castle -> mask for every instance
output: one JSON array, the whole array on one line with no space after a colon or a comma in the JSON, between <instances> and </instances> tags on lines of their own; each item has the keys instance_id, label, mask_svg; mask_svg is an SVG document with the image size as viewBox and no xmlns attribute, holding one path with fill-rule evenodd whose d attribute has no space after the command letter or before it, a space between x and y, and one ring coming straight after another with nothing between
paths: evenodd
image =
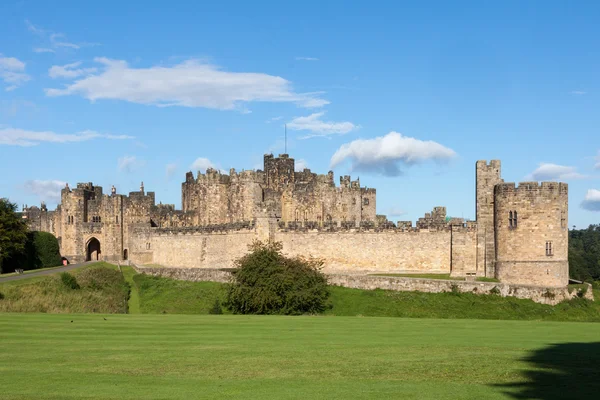
<instances>
[{"instance_id":1,"label":"castle","mask_svg":"<svg viewBox=\"0 0 600 400\"><path fill-rule=\"evenodd\" d=\"M476 161L476 221L448 218L445 207L438 207L418 220L414 228L411 221L398 221L396 225L376 213L376 189L362 187L348 176L340 177L340 184L336 187L333 172L320 176L307 169L296 173L294 159L285 154L276 157L264 155L264 170L237 172L231 168L229 175L210 168L205 174L188 172L182 186L182 210L176 210L174 205L156 204L154 192L145 192L143 182L139 191L121 195L112 186L110 194L104 194L102 188L91 183L79 183L72 189L67 185L61 192L61 202L53 212L45 206L24 208L23 217L28 219L31 229L51 232L59 239L61 254L71 262L94 260L116 261L131 260L137 263L189 268L230 268L234 260L247 252L247 246L255 239L282 241L284 252L290 255L316 256L323 259L326 272L397 272L450 273L454 276L472 275L498 278L501 282L553 287L564 287L568 282L568 187L566 183L544 182L505 183L501 178L501 161Z\"/></svg>"}]
</instances>

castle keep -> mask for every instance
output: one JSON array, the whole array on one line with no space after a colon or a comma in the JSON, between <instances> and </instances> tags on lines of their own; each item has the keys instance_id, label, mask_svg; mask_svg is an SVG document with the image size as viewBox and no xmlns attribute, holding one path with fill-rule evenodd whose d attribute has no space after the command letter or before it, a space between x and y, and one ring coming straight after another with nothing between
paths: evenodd
<instances>
[{"instance_id":1,"label":"castle keep","mask_svg":"<svg viewBox=\"0 0 600 400\"><path fill-rule=\"evenodd\" d=\"M456 276L473 275L499 278L501 282L554 287L565 286L568 282L568 188L566 183L546 182L505 183L501 178L500 161L476 161L476 222L447 217L445 207L438 207L418 220L414 228L411 221L391 222L376 213L376 191L344 175L336 187L332 170L326 175L314 174L308 168L296 173L294 159L283 153L278 157L264 155L264 170L237 172L231 168L229 175L210 168L204 174L188 172L182 186L182 210L176 210L174 205L156 204L154 192L145 192L143 182L139 191L121 195L113 187L110 194L104 194L102 188L91 183L80 183L72 190L68 185L61 191L61 202L53 212L44 207L25 207L23 216L29 220L31 229L51 232L59 239L61 254L71 262L90 260L120 261L131 260L138 263L187 268L216 268L231 267L233 261L247 252L247 245L256 239L281 241L286 254L320 257L325 261L325 272L391 272L450 273Z\"/></svg>"}]
</instances>

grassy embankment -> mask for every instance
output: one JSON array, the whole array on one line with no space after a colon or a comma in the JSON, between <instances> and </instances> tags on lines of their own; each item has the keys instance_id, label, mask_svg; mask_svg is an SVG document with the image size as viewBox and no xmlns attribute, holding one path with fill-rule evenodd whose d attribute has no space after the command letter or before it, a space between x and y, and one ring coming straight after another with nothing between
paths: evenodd
<instances>
[{"instance_id":1,"label":"grassy embankment","mask_svg":"<svg viewBox=\"0 0 600 400\"><path fill-rule=\"evenodd\" d=\"M117 272L115 266L107 263L94 263L66 273L57 273L47 276L38 276L25 279L0 283L0 312L30 312L65 313L126 313L129 294L129 287L121 274ZM72 274L76 280L75 286L68 285L63 278L62 274Z\"/></svg>"},{"instance_id":2,"label":"grassy embankment","mask_svg":"<svg viewBox=\"0 0 600 400\"><path fill-rule=\"evenodd\" d=\"M532 301L492 295L477 295L469 293L438 293L400 292L380 290L363 290L335 287L331 287L330 307L323 315L336 316L367 316L390 317L439 318L574 321L587 321L600 322L600 302L591 302L579 298L553 306L539 304ZM58 274L50 277L37 277L0 284L0 293L4 293L5 299L0 301L0 311L57 312L126 312L122 306L125 296L123 291L115 290L110 291L87 288L68 290L62 287ZM208 314L216 300L223 304L226 294L225 285L213 282L187 282L138 274L130 267L122 267L124 281L129 284L128 312L150 314ZM77 278L85 269L102 267L117 268L109 264L97 263L72 272ZM595 291L596 298L600 300L600 293ZM222 311L227 314L228 310L223 306Z\"/></svg>"},{"instance_id":3,"label":"grassy embankment","mask_svg":"<svg viewBox=\"0 0 600 400\"><path fill-rule=\"evenodd\" d=\"M383 318L244 316L122 315L78 315L0 314L0 354L10 362L0 364L3 400L40 399L206 399L229 398L260 399L299 398L344 399L352 398L451 399L509 399L511 394L517 398L595 398L600 388L597 366L600 362L600 324L522 321L448 320Z\"/></svg>"}]
</instances>

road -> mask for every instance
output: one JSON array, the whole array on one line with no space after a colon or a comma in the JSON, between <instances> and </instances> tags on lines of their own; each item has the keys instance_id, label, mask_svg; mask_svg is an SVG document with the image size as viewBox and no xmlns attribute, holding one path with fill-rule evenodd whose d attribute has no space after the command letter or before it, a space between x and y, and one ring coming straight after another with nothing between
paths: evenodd
<instances>
[{"instance_id":1,"label":"road","mask_svg":"<svg viewBox=\"0 0 600 400\"><path fill-rule=\"evenodd\" d=\"M71 270L94 262L85 262L83 263L75 264L71 264L66 266L54 268L37 272L32 272L18 275L14 275L7 277L0 277L0 283L24 279L32 278L32 277L48 275Z\"/></svg>"}]
</instances>

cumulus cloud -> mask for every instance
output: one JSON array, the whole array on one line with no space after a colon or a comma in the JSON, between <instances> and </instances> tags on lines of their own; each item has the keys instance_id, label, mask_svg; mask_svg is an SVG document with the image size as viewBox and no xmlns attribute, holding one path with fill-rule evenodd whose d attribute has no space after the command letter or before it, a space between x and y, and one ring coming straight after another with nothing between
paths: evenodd
<instances>
[{"instance_id":1,"label":"cumulus cloud","mask_svg":"<svg viewBox=\"0 0 600 400\"><path fill-rule=\"evenodd\" d=\"M306 168L308 168L308 164L306 160L302 159L298 159L300 160L295 160L295 171L297 172L301 172Z\"/></svg>"},{"instance_id":2,"label":"cumulus cloud","mask_svg":"<svg viewBox=\"0 0 600 400\"><path fill-rule=\"evenodd\" d=\"M5 90L10 92L31 79L29 75L25 73L25 63L13 57L4 57L0 52L0 79L7 85Z\"/></svg>"},{"instance_id":3,"label":"cumulus cloud","mask_svg":"<svg viewBox=\"0 0 600 400\"><path fill-rule=\"evenodd\" d=\"M173 163L171 163L166 165L166 175L168 179L172 178L175 173L177 169L177 164Z\"/></svg>"},{"instance_id":4,"label":"cumulus cloud","mask_svg":"<svg viewBox=\"0 0 600 400\"><path fill-rule=\"evenodd\" d=\"M61 193L61 189L65 187L66 182L58 180L29 180L24 183L23 187L26 192L33 194L39 197L40 200L49 202L56 203L60 202Z\"/></svg>"},{"instance_id":5,"label":"cumulus cloud","mask_svg":"<svg viewBox=\"0 0 600 400\"><path fill-rule=\"evenodd\" d=\"M589 211L600 211L600 190L592 189L588 190L584 199L582 203L581 202L581 207Z\"/></svg>"},{"instance_id":6,"label":"cumulus cloud","mask_svg":"<svg viewBox=\"0 0 600 400\"><path fill-rule=\"evenodd\" d=\"M576 168L569 166L565 166L549 163L540 163L538 168L526 177L527 180L544 181L562 180L577 179L581 179L586 177L581 174L576 172Z\"/></svg>"},{"instance_id":7,"label":"cumulus cloud","mask_svg":"<svg viewBox=\"0 0 600 400\"><path fill-rule=\"evenodd\" d=\"M377 173L389 176L397 176L401 174L401 165L412 165L428 161L443 162L448 161L456 156L455 151L434 141L424 141L414 138L405 136L393 131L384 136L371 139L359 139L343 145L332 156L330 163L332 169L347 160L351 161L351 169Z\"/></svg>"},{"instance_id":8,"label":"cumulus cloud","mask_svg":"<svg viewBox=\"0 0 600 400\"><path fill-rule=\"evenodd\" d=\"M5 128L0 128L0 145L8 145L21 146L25 147L38 145L43 142L58 143L69 143L86 141L99 138L113 140L121 140L132 139L135 137L123 135L102 134L94 131L88 130L71 134L61 134L50 131L32 131L21 129L7 127Z\"/></svg>"},{"instance_id":9,"label":"cumulus cloud","mask_svg":"<svg viewBox=\"0 0 600 400\"><path fill-rule=\"evenodd\" d=\"M118 165L118 169L123 172L130 173L135 171L144 166L145 162L141 160L134 156L124 156L119 158L117 163Z\"/></svg>"},{"instance_id":10,"label":"cumulus cloud","mask_svg":"<svg viewBox=\"0 0 600 400\"><path fill-rule=\"evenodd\" d=\"M204 172L209 168L217 168L210 160L206 158L200 157L195 160L192 164L190 168L194 171L199 171Z\"/></svg>"},{"instance_id":11,"label":"cumulus cloud","mask_svg":"<svg viewBox=\"0 0 600 400\"><path fill-rule=\"evenodd\" d=\"M294 59L298 60L303 61L317 61L320 59L313 57L297 57Z\"/></svg>"},{"instance_id":12,"label":"cumulus cloud","mask_svg":"<svg viewBox=\"0 0 600 400\"><path fill-rule=\"evenodd\" d=\"M326 112L318 112L305 117L296 117L286 125L290 130L301 131L310 131L311 133L299 139L305 139L313 137L323 137L335 134L345 134L360 127L350 122L342 122L324 121L320 119Z\"/></svg>"},{"instance_id":13,"label":"cumulus cloud","mask_svg":"<svg viewBox=\"0 0 600 400\"><path fill-rule=\"evenodd\" d=\"M81 61L61 66L52 66L49 70L49 76L52 78L62 78L71 79L79 77L79 76L88 75L97 71L97 68L77 68L81 65Z\"/></svg>"},{"instance_id":14,"label":"cumulus cloud","mask_svg":"<svg viewBox=\"0 0 600 400\"><path fill-rule=\"evenodd\" d=\"M291 102L303 107L320 107L330 102L318 97L319 93L309 93L301 94L293 92L290 82L281 77L260 73L226 72L216 66L192 59L173 66L155 66L147 68L131 68L126 61L96 57L95 61L103 66L102 71L75 81L61 89L52 88L44 90L48 96L80 95L92 101L103 99L116 99L136 103L163 107L172 106L197 107L225 110L236 109L244 111L244 103L255 102Z\"/></svg>"}]
</instances>

